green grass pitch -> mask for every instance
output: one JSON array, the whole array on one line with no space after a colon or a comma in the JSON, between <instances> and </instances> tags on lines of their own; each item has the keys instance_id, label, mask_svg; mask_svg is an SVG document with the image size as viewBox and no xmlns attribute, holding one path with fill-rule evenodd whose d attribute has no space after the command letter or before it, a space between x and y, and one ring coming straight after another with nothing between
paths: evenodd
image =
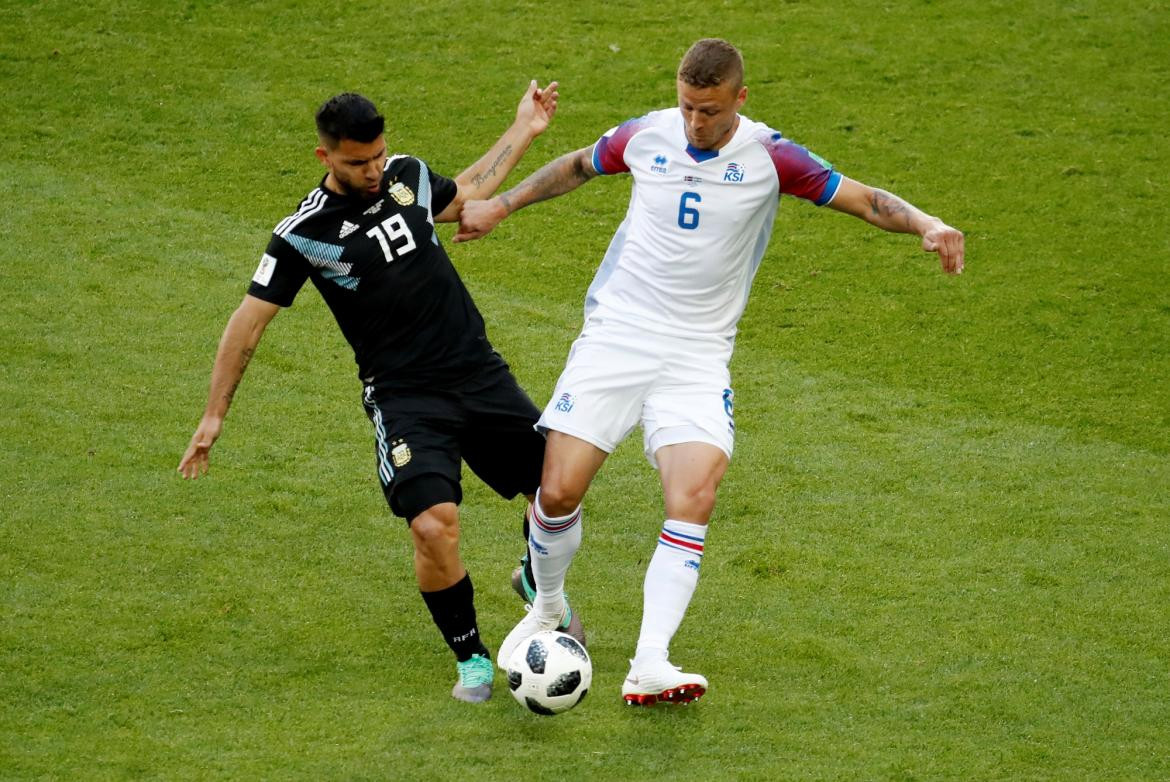
<instances>
[{"instance_id":1,"label":"green grass pitch","mask_svg":"<svg viewBox=\"0 0 1170 782\"><path fill-rule=\"evenodd\" d=\"M247 3L0 0L0 395L0 779L418 779L1153 780L1170 778L1170 192L1165 107L1170 104L1170 9L1165 2L680 2ZM747 58L748 116L771 123L857 179L889 189L967 232L967 273L947 279L911 237L884 234L846 216L785 200L741 330L733 363L739 439L708 539L704 576L671 655L711 679L709 695L689 709L628 710L617 695L638 630L642 574L661 522L659 488L634 436L612 457L586 502L585 541L568 586L589 628L595 687L581 707L551 720L524 713L497 679L497 697L478 709L448 698L455 670L416 593L408 534L383 506L350 351L312 289L273 323L242 385L206 479L189 485L173 471L202 410L214 348L274 226L318 180L311 112L330 93L361 90L389 116L389 144L452 176L480 155L504 128L529 78L561 80L561 112L509 181L632 116L674 103L673 70L690 41L708 34L733 40ZM485 241L448 248L488 321L489 334L539 404L545 401L580 323L582 294L626 206L630 181L617 176L516 215ZM507 580L519 548L520 503L504 503L467 478L463 549L476 583L482 631L496 645L521 613Z\"/></svg>"}]
</instances>

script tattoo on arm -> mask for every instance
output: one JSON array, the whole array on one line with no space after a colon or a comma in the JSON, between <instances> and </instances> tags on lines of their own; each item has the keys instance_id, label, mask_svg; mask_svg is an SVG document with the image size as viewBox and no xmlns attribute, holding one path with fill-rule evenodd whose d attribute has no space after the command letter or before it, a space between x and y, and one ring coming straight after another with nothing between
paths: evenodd
<instances>
[{"instance_id":1,"label":"script tattoo on arm","mask_svg":"<svg viewBox=\"0 0 1170 782\"><path fill-rule=\"evenodd\" d=\"M231 403L242 379L243 374L247 367L255 351L253 348L246 348L242 351L238 377L224 396L225 401L229 404Z\"/></svg>"},{"instance_id":2,"label":"script tattoo on arm","mask_svg":"<svg viewBox=\"0 0 1170 782\"><path fill-rule=\"evenodd\" d=\"M889 226L899 230L912 231L911 220L912 216L911 207L903 200L892 194L880 189L874 189L870 201L870 207L875 218L887 222Z\"/></svg>"},{"instance_id":3,"label":"script tattoo on arm","mask_svg":"<svg viewBox=\"0 0 1170 782\"><path fill-rule=\"evenodd\" d=\"M508 158L513 153L513 147L509 144L502 150L487 170L481 173L476 173L472 178L472 184L477 187L494 177L500 164Z\"/></svg>"}]
</instances>

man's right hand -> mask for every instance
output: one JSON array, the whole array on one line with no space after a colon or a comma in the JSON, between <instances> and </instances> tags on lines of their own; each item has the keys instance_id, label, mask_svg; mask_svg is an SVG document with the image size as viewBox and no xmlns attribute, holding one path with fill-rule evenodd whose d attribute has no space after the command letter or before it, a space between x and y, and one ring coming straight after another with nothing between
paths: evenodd
<instances>
[{"instance_id":1,"label":"man's right hand","mask_svg":"<svg viewBox=\"0 0 1170 782\"><path fill-rule=\"evenodd\" d=\"M208 471L210 450L220 435L222 428L222 419L209 419L205 417L200 423L192 438L188 447L181 460L177 470L186 479L197 479Z\"/></svg>"},{"instance_id":2,"label":"man's right hand","mask_svg":"<svg viewBox=\"0 0 1170 782\"><path fill-rule=\"evenodd\" d=\"M478 239L487 234L509 214L500 196L489 200L472 200L465 203L460 214L459 229L451 241L456 243Z\"/></svg>"}]
</instances>

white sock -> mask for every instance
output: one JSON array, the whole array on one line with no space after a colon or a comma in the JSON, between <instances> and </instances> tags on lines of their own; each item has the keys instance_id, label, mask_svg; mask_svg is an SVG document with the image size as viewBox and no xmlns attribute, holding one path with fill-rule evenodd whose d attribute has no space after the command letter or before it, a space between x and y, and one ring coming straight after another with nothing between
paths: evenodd
<instances>
[{"instance_id":1,"label":"white sock","mask_svg":"<svg viewBox=\"0 0 1170 782\"><path fill-rule=\"evenodd\" d=\"M666 660L671 639L679 627L696 587L702 558L707 526L668 519L664 523L657 547L647 569L644 582L644 603L642 623L634 664Z\"/></svg>"},{"instance_id":2,"label":"white sock","mask_svg":"<svg viewBox=\"0 0 1170 782\"><path fill-rule=\"evenodd\" d=\"M540 494L538 488L535 501L529 510L529 545L533 575L537 594L532 608L539 613L560 615L563 605L563 595L565 575L582 540L582 510L580 506L568 515L561 517L549 517L540 507Z\"/></svg>"}]
</instances>

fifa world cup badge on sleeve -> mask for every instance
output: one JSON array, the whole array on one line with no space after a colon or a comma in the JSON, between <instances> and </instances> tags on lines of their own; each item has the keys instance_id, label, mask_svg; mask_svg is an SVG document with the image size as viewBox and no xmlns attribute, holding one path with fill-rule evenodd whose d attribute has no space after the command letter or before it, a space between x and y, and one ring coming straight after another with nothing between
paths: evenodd
<instances>
[{"instance_id":1,"label":"fifa world cup badge on sleeve","mask_svg":"<svg viewBox=\"0 0 1170 782\"><path fill-rule=\"evenodd\" d=\"M262 286L266 286L270 283L277 261L275 257L265 253L262 257L253 277L253 281Z\"/></svg>"}]
</instances>

